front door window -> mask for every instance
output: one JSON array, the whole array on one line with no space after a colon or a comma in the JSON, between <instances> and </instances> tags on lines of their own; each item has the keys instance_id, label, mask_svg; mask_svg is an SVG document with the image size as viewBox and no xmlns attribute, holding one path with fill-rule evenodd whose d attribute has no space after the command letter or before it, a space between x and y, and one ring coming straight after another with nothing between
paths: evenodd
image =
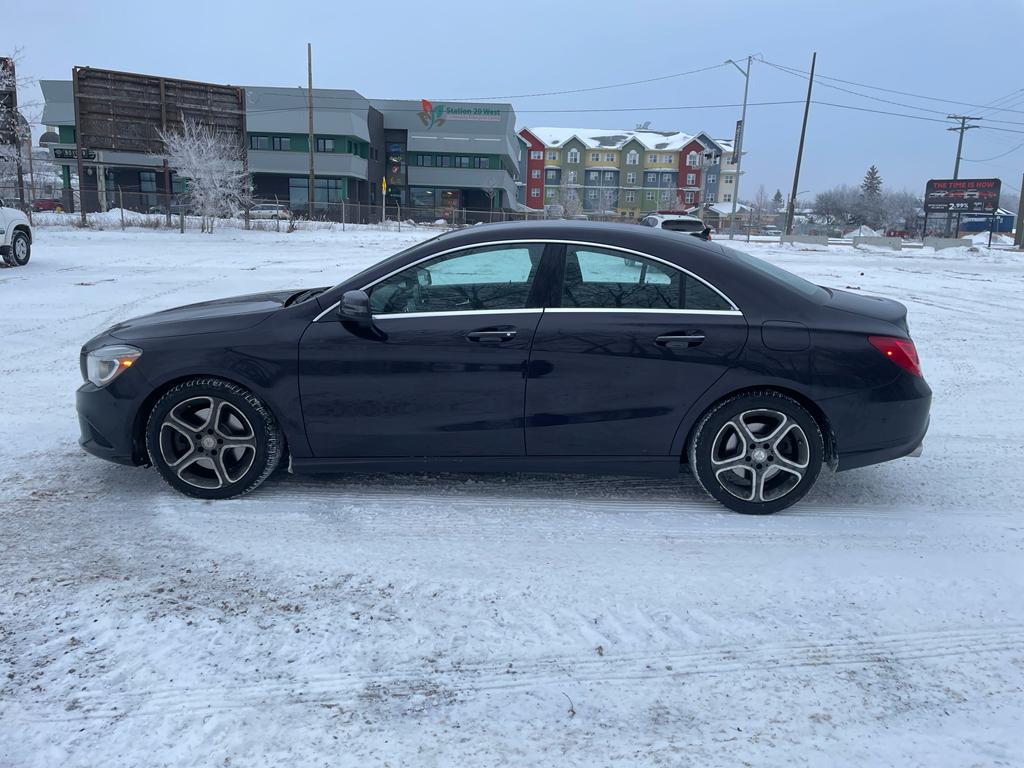
<instances>
[{"instance_id":1,"label":"front door window","mask_svg":"<svg viewBox=\"0 0 1024 768\"><path fill-rule=\"evenodd\" d=\"M543 251L543 244L506 245L463 250L412 266L379 282L370 290L370 304L373 315L385 315L430 312L454 313L458 312L526 309L534 275Z\"/></svg>"}]
</instances>

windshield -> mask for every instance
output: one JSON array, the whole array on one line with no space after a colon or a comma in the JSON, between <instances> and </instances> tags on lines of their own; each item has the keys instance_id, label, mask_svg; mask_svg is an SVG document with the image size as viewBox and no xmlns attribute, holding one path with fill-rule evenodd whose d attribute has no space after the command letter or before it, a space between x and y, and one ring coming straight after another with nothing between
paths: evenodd
<instances>
[{"instance_id":1,"label":"windshield","mask_svg":"<svg viewBox=\"0 0 1024 768\"><path fill-rule=\"evenodd\" d=\"M664 230L687 232L703 231L705 225L702 221L696 220L681 220L667 220L663 222L662 227Z\"/></svg>"},{"instance_id":2,"label":"windshield","mask_svg":"<svg viewBox=\"0 0 1024 768\"><path fill-rule=\"evenodd\" d=\"M759 272L775 281L795 290L808 297L824 300L829 295L825 289L775 265L744 252L722 246L723 252L727 255L746 265L755 269Z\"/></svg>"},{"instance_id":3,"label":"windshield","mask_svg":"<svg viewBox=\"0 0 1024 768\"><path fill-rule=\"evenodd\" d=\"M403 250L369 266L363 270L349 277L332 287L331 291L343 283L347 283L354 280L358 282L359 278L370 273L389 261L401 258L412 251L432 242L449 234L449 232L443 232L433 237L416 243Z\"/></svg>"}]
</instances>

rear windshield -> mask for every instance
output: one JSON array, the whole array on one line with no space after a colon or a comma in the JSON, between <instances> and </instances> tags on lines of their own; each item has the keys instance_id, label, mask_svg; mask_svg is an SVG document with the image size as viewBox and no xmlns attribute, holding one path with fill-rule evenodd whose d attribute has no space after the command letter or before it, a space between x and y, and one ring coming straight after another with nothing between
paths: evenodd
<instances>
[{"instance_id":1,"label":"rear windshield","mask_svg":"<svg viewBox=\"0 0 1024 768\"><path fill-rule=\"evenodd\" d=\"M705 227L704 223L700 221L682 220L667 220L663 222L662 227L665 230L674 231L689 232L702 231Z\"/></svg>"},{"instance_id":2,"label":"rear windshield","mask_svg":"<svg viewBox=\"0 0 1024 768\"><path fill-rule=\"evenodd\" d=\"M795 290L808 297L823 300L828 299L828 294L825 289L775 265L744 252L722 246L726 255L754 269L777 282Z\"/></svg>"}]
</instances>

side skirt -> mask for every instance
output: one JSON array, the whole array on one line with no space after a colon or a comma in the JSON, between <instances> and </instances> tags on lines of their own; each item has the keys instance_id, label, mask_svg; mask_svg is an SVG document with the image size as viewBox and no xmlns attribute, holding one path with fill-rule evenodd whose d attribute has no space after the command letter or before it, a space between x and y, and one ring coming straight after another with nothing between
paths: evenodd
<instances>
[{"instance_id":1,"label":"side skirt","mask_svg":"<svg viewBox=\"0 0 1024 768\"><path fill-rule=\"evenodd\" d=\"M499 456L495 457L387 457L355 458L293 458L290 470L295 473L398 472L530 473L595 474L645 476L670 476L680 473L682 465L677 457L625 456L574 456L540 457Z\"/></svg>"}]
</instances>

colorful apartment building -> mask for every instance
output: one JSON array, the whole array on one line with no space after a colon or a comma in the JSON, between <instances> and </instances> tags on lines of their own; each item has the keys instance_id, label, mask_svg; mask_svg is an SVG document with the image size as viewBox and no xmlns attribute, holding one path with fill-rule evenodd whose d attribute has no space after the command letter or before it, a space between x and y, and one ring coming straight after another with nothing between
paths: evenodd
<instances>
[{"instance_id":1,"label":"colorful apartment building","mask_svg":"<svg viewBox=\"0 0 1024 768\"><path fill-rule=\"evenodd\" d=\"M689 210L699 206L710 198L711 202L722 199L720 189L725 183L723 168L733 167L731 141L716 140L704 133L692 135L677 131L584 129L546 127L522 128L519 133L528 154L524 201L532 209L560 209L565 214L602 214L636 218L657 210Z\"/></svg>"}]
</instances>

